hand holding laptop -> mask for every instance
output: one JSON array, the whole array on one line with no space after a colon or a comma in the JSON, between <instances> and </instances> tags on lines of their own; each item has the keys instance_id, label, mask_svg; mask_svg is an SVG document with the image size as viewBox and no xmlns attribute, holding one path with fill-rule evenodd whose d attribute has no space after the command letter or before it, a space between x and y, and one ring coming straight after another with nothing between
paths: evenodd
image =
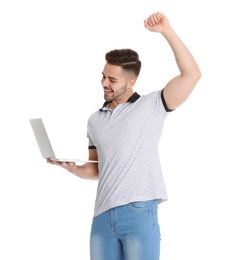
<instances>
[{"instance_id":1,"label":"hand holding laptop","mask_svg":"<svg viewBox=\"0 0 232 260\"><path fill-rule=\"evenodd\" d=\"M70 167L77 164L74 163L74 162L78 162L82 163L83 162L87 162L98 163L98 161L88 160L78 159L58 158L56 157L54 152L50 141L44 125L42 119L43 118L35 118L29 120L36 139L38 145L42 156L45 159L49 158L50 160L47 162L51 163L56 161L58 166L59 165L62 166L62 165L63 164L57 162L64 162L67 164L69 161L75 164L68 164ZM67 167L67 165L63 165L63 166Z\"/></svg>"},{"instance_id":2,"label":"hand holding laptop","mask_svg":"<svg viewBox=\"0 0 232 260\"><path fill-rule=\"evenodd\" d=\"M62 162L55 160L53 160L49 158L45 159L48 161L46 162L54 165L60 166L64 168L70 172L74 172L77 167L77 165L73 162Z\"/></svg>"},{"instance_id":3,"label":"hand holding laptop","mask_svg":"<svg viewBox=\"0 0 232 260\"><path fill-rule=\"evenodd\" d=\"M97 161L88 161L90 162L83 164L85 165L76 165L76 163L74 162L63 162L47 158L47 163L49 163L55 165L60 166L70 172L79 177L83 179L87 179L96 180L98 179L98 164L95 162ZM95 163L92 163L93 162Z\"/></svg>"}]
</instances>

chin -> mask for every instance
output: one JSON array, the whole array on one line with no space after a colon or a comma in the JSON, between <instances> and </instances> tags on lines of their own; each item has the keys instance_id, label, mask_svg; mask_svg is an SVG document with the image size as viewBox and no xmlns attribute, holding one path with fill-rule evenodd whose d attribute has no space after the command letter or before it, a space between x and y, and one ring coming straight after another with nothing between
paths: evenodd
<instances>
[{"instance_id":1,"label":"chin","mask_svg":"<svg viewBox=\"0 0 232 260\"><path fill-rule=\"evenodd\" d=\"M110 98L106 96L104 96L104 99L108 102L112 101L112 98Z\"/></svg>"}]
</instances>

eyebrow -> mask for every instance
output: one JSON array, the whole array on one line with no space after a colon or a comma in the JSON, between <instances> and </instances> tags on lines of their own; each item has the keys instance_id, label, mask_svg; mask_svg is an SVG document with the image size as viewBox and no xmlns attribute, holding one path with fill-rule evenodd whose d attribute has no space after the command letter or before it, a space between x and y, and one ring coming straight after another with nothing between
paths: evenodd
<instances>
[{"instance_id":1,"label":"eyebrow","mask_svg":"<svg viewBox=\"0 0 232 260\"><path fill-rule=\"evenodd\" d=\"M112 80L116 80L118 79L110 76L107 77ZM106 77L103 72L102 71L102 75L105 77Z\"/></svg>"}]
</instances>

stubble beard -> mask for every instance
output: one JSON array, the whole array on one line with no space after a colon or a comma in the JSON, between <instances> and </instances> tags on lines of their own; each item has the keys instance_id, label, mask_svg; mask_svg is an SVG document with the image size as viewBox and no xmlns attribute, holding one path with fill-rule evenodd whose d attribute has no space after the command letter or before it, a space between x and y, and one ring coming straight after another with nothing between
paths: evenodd
<instances>
[{"instance_id":1,"label":"stubble beard","mask_svg":"<svg viewBox=\"0 0 232 260\"><path fill-rule=\"evenodd\" d=\"M104 97L107 102L117 101L122 95L126 93L128 89L127 86L128 85L125 85L121 87L121 88L114 92L113 90L112 94L113 92L113 97L111 98L107 98L106 94L105 97Z\"/></svg>"}]
</instances>

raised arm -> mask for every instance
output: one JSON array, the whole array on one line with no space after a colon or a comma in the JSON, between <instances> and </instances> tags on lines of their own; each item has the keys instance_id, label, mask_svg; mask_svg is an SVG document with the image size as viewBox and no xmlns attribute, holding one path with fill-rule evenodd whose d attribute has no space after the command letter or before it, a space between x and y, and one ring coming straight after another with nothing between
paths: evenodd
<instances>
[{"instance_id":1,"label":"raised arm","mask_svg":"<svg viewBox=\"0 0 232 260\"><path fill-rule=\"evenodd\" d=\"M147 29L153 32L158 32L162 34L165 38L169 44L174 54L175 59L180 72L181 73L169 81L165 87L163 92L166 103L169 109L175 109L183 103L189 96L196 85L201 76L200 70L195 60L192 55L188 49L182 41L177 35L170 25L168 20L164 14L158 12L150 15L148 19L144 21L144 24Z\"/></svg>"},{"instance_id":2,"label":"raised arm","mask_svg":"<svg viewBox=\"0 0 232 260\"><path fill-rule=\"evenodd\" d=\"M86 163L83 165L79 166L77 165L73 162L60 162L47 159L47 162L61 167L72 173L78 177L85 179L93 180L97 180L98 178L98 163L94 163L90 162ZM98 160L97 149L90 149L89 152L89 160L99 161Z\"/></svg>"}]
</instances>

